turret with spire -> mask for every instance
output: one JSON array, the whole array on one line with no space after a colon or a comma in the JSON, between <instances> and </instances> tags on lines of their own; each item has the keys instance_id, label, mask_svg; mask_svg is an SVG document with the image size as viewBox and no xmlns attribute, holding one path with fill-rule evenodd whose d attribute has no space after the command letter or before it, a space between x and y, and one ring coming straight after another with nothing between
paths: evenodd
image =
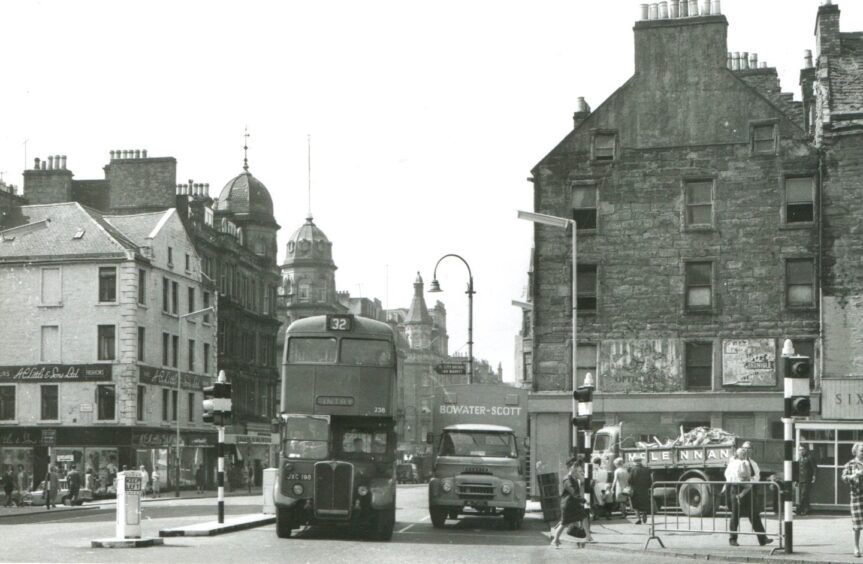
<instances>
[{"instance_id":1,"label":"turret with spire","mask_svg":"<svg viewBox=\"0 0 863 564\"><path fill-rule=\"evenodd\" d=\"M429 349L431 346L431 337L433 326L433 320L428 310L423 296L424 290L424 283L419 271L414 284L414 295L409 310L405 319L405 332L412 349Z\"/></svg>"}]
</instances>

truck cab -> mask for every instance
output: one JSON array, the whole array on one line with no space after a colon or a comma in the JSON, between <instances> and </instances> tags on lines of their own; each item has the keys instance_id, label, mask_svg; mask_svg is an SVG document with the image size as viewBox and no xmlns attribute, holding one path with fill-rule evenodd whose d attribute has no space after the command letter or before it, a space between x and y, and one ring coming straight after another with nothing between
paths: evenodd
<instances>
[{"instance_id":1,"label":"truck cab","mask_svg":"<svg viewBox=\"0 0 863 564\"><path fill-rule=\"evenodd\" d=\"M486 424L457 424L445 427L442 431L434 468L434 475L429 483L429 509L433 526L439 528L444 526L446 518L457 519L461 514L502 515L511 529L520 529L524 515L526 500L526 484L519 456L519 448L514 431L509 427Z\"/></svg>"}]
</instances>

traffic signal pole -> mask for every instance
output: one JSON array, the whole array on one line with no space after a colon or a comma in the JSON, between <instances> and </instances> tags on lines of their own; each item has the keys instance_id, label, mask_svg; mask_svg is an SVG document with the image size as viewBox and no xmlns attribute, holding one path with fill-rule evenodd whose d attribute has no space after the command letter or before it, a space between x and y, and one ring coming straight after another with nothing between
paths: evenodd
<instances>
[{"instance_id":1,"label":"traffic signal pole","mask_svg":"<svg viewBox=\"0 0 863 564\"><path fill-rule=\"evenodd\" d=\"M220 424L218 428L218 433L217 454L218 458L217 475L218 523L224 523L224 454L225 426Z\"/></svg>"}]
</instances>

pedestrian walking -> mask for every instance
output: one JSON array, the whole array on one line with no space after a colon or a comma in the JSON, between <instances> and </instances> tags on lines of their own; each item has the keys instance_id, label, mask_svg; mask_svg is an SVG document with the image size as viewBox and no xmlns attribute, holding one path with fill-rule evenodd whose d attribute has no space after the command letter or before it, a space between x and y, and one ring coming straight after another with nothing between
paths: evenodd
<instances>
[{"instance_id":1,"label":"pedestrian walking","mask_svg":"<svg viewBox=\"0 0 863 564\"><path fill-rule=\"evenodd\" d=\"M630 484L630 474L626 469L622 458L616 458L613 463L615 469L613 475L612 491L614 496L614 501L618 506L623 518L626 519L628 506L630 503L630 498L632 494L632 488Z\"/></svg>"},{"instance_id":2,"label":"pedestrian walking","mask_svg":"<svg viewBox=\"0 0 863 564\"><path fill-rule=\"evenodd\" d=\"M45 499L46 509L51 509L52 505L56 508L56 497L59 490L59 476L57 466L51 466L46 474L44 484L43 494Z\"/></svg>"},{"instance_id":3,"label":"pedestrian walking","mask_svg":"<svg viewBox=\"0 0 863 564\"><path fill-rule=\"evenodd\" d=\"M8 507L14 504L13 494L15 487L15 479L12 466L8 465L3 473L2 480L5 497L5 502L4 506Z\"/></svg>"},{"instance_id":4,"label":"pedestrian walking","mask_svg":"<svg viewBox=\"0 0 863 564\"><path fill-rule=\"evenodd\" d=\"M69 491L69 499L71 505L76 505L77 501L78 501L82 480L81 476L75 464L72 464L66 478Z\"/></svg>"},{"instance_id":5,"label":"pedestrian walking","mask_svg":"<svg viewBox=\"0 0 863 564\"><path fill-rule=\"evenodd\" d=\"M160 494L160 474L158 466L154 466L151 476L152 483L153 497L158 498Z\"/></svg>"},{"instance_id":6,"label":"pedestrian walking","mask_svg":"<svg viewBox=\"0 0 863 564\"><path fill-rule=\"evenodd\" d=\"M551 546L560 547L560 537L563 531L580 525L584 531L584 542L593 542L590 529L589 511L584 507L584 461L580 456L569 459L567 463L569 470L563 480L561 500L561 520L552 530ZM583 547L583 541L578 545Z\"/></svg>"},{"instance_id":7,"label":"pedestrian walking","mask_svg":"<svg viewBox=\"0 0 863 564\"><path fill-rule=\"evenodd\" d=\"M817 467L814 459L806 445L801 444L798 448L798 461L799 465L798 488L798 498L797 515L808 515L810 507L810 494L812 485L815 483Z\"/></svg>"},{"instance_id":8,"label":"pedestrian walking","mask_svg":"<svg viewBox=\"0 0 863 564\"><path fill-rule=\"evenodd\" d=\"M609 493L610 488L609 475L609 470L603 465L601 457L596 456L593 460L593 494L594 498L593 505L593 518L596 519L602 516L606 516L606 519L610 519L610 512L609 501L613 498Z\"/></svg>"},{"instance_id":9,"label":"pedestrian walking","mask_svg":"<svg viewBox=\"0 0 863 564\"><path fill-rule=\"evenodd\" d=\"M760 514L762 509L762 500L757 489L752 486L751 482L758 482L760 475L760 470L756 462L751 459L751 444L747 441L736 452L736 456L730 460L725 471L725 479L729 484L728 493L730 497L732 514L729 527L730 531L729 542L730 546L739 546L737 541L739 524L741 512L748 518L754 532L763 534L756 535L761 546L772 543L773 539L767 537L764 533L764 529Z\"/></svg>"},{"instance_id":10,"label":"pedestrian walking","mask_svg":"<svg viewBox=\"0 0 863 564\"><path fill-rule=\"evenodd\" d=\"M246 469L247 477L247 482L248 492L250 495L252 491L252 487L254 483L254 470L251 462L249 462Z\"/></svg>"},{"instance_id":11,"label":"pedestrian walking","mask_svg":"<svg viewBox=\"0 0 863 564\"><path fill-rule=\"evenodd\" d=\"M205 471L203 465L199 465L196 471L195 475L196 489L197 493L202 494L204 490L205 480Z\"/></svg>"},{"instance_id":12,"label":"pedestrian walking","mask_svg":"<svg viewBox=\"0 0 863 564\"><path fill-rule=\"evenodd\" d=\"M863 441L853 444L852 451L853 458L844 466L841 476L842 481L849 485L850 491L850 509L852 521L852 527L854 535L854 557L861 557L860 546L860 533L863 528Z\"/></svg>"},{"instance_id":13,"label":"pedestrian walking","mask_svg":"<svg viewBox=\"0 0 863 564\"><path fill-rule=\"evenodd\" d=\"M650 470L645 467L642 457L634 459L634 465L630 473L630 483L632 490L631 503L637 517L636 524L647 523L647 517L648 513L652 513L652 508L651 487L653 482Z\"/></svg>"},{"instance_id":14,"label":"pedestrian walking","mask_svg":"<svg viewBox=\"0 0 863 564\"><path fill-rule=\"evenodd\" d=\"M28 493L31 489L31 479L29 474L24 468L24 466L19 464L18 469L17 480L19 495L19 503L23 502L26 493Z\"/></svg>"},{"instance_id":15,"label":"pedestrian walking","mask_svg":"<svg viewBox=\"0 0 863 564\"><path fill-rule=\"evenodd\" d=\"M139 469L141 473L142 497L146 494L149 484L149 478L150 480L149 474L147 471L146 466L140 464Z\"/></svg>"}]
</instances>

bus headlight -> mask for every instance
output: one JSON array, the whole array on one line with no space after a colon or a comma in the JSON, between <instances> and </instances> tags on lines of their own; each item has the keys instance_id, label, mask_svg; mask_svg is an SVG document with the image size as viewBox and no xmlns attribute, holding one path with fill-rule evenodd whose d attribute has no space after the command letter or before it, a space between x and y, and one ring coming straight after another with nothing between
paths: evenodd
<instances>
[{"instance_id":1,"label":"bus headlight","mask_svg":"<svg viewBox=\"0 0 863 564\"><path fill-rule=\"evenodd\" d=\"M367 487L362 485L358 487L357 492L359 496L365 496L367 495L369 491Z\"/></svg>"},{"instance_id":2,"label":"bus headlight","mask_svg":"<svg viewBox=\"0 0 863 564\"><path fill-rule=\"evenodd\" d=\"M290 473L293 469L293 464L289 462L286 462L284 466L284 470L282 470L286 473Z\"/></svg>"},{"instance_id":3,"label":"bus headlight","mask_svg":"<svg viewBox=\"0 0 863 564\"><path fill-rule=\"evenodd\" d=\"M443 491L447 493L451 492L453 488L453 486L451 482L447 480L444 480L441 486Z\"/></svg>"},{"instance_id":4,"label":"bus headlight","mask_svg":"<svg viewBox=\"0 0 863 564\"><path fill-rule=\"evenodd\" d=\"M504 483L501 487L501 490L504 495L508 495L511 494L512 490L512 485L508 483Z\"/></svg>"},{"instance_id":5,"label":"bus headlight","mask_svg":"<svg viewBox=\"0 0 863 564\"><path fill-rule=\"evenodd\" d=\"M304 488L302 484L298 483L297 483L293 485L292 490L294 494L298 496L303 494L304 492Z\"/></svg>"}]
</instances>

